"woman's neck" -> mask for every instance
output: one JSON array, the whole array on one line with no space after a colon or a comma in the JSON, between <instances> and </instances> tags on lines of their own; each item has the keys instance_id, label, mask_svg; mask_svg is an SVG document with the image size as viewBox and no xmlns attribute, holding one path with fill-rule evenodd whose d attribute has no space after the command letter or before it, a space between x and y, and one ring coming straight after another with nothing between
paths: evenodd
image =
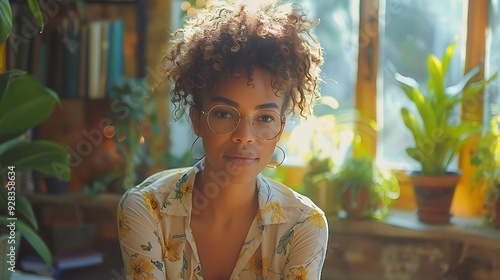
<instances>
[{"instance_id":1,"label":"woman's neck","mask_svg":"<svg viewBox=\"0 0 500 280\"><path fill-rule=\"evenodd\" d=\"M209 171L205 170L197 173L194 185L193 198L193 215L195 215L217 221L229 221L237 219L246 214L255 215L258 207L257 189L256 184L256 179L250 182L236 184L231 182L231 178L224 179L216 176L211 176Z\"/></svg>"}]
</instances>

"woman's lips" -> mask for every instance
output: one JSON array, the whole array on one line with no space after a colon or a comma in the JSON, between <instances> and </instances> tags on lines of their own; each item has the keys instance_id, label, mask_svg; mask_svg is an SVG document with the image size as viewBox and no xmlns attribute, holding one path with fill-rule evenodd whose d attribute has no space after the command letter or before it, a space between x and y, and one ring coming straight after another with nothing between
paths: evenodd
<instances>
[{"instance_id":1,"label":"woman's lips","mask_svg":"<svg viewBox=\"0 0 500 280\"><path fill-rule=\"evenodd\" d=\"M224 159L229 162L233 165L240 166L244 166L254 164L257 160L257 158L255 157L249 157L231 156L224 156Z\"/></svg>"}]
</instances>

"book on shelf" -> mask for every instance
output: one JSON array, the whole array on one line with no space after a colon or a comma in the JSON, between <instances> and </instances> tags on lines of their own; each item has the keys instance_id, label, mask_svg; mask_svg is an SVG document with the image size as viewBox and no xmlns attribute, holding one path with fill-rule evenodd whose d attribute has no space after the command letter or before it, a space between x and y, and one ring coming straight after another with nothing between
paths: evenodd
<instances>
[{"instance_id":1,"label":"book on shelf","mask_svg":"<svg viewBox=\"0 0 500 280\"><path fill-rule=\"evenodd\" d=\"M48 267L38 254L34 254L23 257L20 261L20 266L23 271L26 271L44 275L55 275L64 270L81 268L103 264L104 260L103 255L101 252L93 250L88 250L84 251L58 254L54 256L54 267Z\"/></svg>"},{"instance_id":2,"label":"book on shelf","mask_svg":"<svg viewBox=\"0 0 500 280\"><path fill-rule=\"evenodd\" d=\"M88 56L88 22L82 19L80 27L80 50L78 80L79 85L78 90L78 97L83 99L87 96L88 82L87 78Z\"/></svg>"},{"instance_id":3,"label":"book on shelf","mask_svg":"<svg viewBox=\"0 0 500 280\"><path fill-rule=\"evenodd\" d=\"M124 75L124 24L122 19L114 21L110 24L109 41L108 71L107 75L106 90L106 97L113 98L112 89L115 85L123 79Z\"/></svg>"},{"instance_id":4,"label":"book on shelf","mask_svg":"<svg viewBox=\"0 0 500 280\"><path fill-rule=\"evenodd\" d=\"M62 20L63 31L64 61L64 74L67 76L64 80L64 90L63 88L64 97L73 98L78 98L79 76L79 64L81 44L80 39L80 22L67 17Z\"/></svg>"},{"instance_id":5,"label":"book on shelf","mask_svg":"<svg viewBox=\"0 0 500 280\"><path fill-rule=\"evenodd\" d=\"M104 20L102 21L101 40L100 48L98 51L102 54L100 55L101 61L100 59L99 87L98 98L106 98L106 82L108 78L108 74L109 52L110 51L109 44L109 40L110 28L111 24L110 21Z\"/></svg>"},{"instance_id":6,"label":"book on shelf","mask_svg":"<svg viewBox=\"0 0 500 280\"><path fill-rule=\"evenodd\" d=\"M7 54L6 64L7 69L15 69L27 71L29 70L30 56L31 46L33 37L36 36L37 30L34 25L28 25L23 21L30 15L30 11L27 6L19 5L11 5L12 13L12 30L6 42Z\"/></svg>"},{"instance_id":7,"label":"book on shelf","mask_svg":"<svg viewBox=\"0 0 500 280\"><path fill-rule=\"evenodd\" d=\"M63 270L67 269L71 269L85 267L102 264L104 260L101 252L90 250L85 251L69 253L65 253L55 256L55 263L57 268Z\"/></svg>"},{"instance_id":8,"label":"book on shelf","mask_svg":"<svg viewBox=\"0 0 500 280\"><path fill-rule=\"evenodd\" d=\"M63 41L63 34L62 30L55 30L49 34L47 34L49 37L48 43L49 41L47 56L46 75L46 85L50 88L54 90L59 96L63 97L65 96L64 89L64 82L68 77L64 70L64 51L65 47Z\"/></svg>"},{"instance_id":9,"label":"book on shelf","mask_svg":"<svg viewBox=\"0 0 500 280\"><path fill-rule=\"evenodd\" d=\"M102 21L96 21L98 20L89 22L88 37L88 68L87 72L88 78L88 87L87 85L88 97L91 99L98 99L100 96L99 92L100 86L99 82L100 78L101 47L102 33Z\"/></svg>"}]
</instances>

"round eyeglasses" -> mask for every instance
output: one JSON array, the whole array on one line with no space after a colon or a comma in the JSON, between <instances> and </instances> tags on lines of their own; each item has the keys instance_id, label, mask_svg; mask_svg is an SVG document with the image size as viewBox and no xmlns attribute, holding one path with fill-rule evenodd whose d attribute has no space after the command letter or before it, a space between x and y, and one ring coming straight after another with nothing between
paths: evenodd
<instances>
[{"instance_id":1,"label":"round eyeglasses","mask_svg":"<svg viewBox=\"0 0 500 280\"><path fill-rule=\"evenodd\" d=\"M263 140L269 140L273 139L279 135L282 129L282 124L285 118L275 111L271 110L259 110L252 117L245 116L241 116L238 110L234 107L223 105L214 105L208 112L200 111L207 116L207 123L212 131L217 134L228 134L234 131L238 126L242 118L251 119L250 123L253 131L257 137Z\"/></svg>"}]
</instances>

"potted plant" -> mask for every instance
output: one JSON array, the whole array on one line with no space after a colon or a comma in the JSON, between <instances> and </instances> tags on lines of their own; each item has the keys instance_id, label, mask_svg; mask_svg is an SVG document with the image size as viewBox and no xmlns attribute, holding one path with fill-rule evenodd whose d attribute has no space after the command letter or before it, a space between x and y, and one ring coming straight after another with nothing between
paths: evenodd
<instances>
[{"instance_id":1,"label":"potted plant","mask_svg":"<svg viewBox=\"0 0 500 280\"><path fill-rule=\"evenodd\" d=\"M337 202L339 195L337 185L332 184L331 179L332 175L332 171L345 157L355 139L359 139L359 130L364 129L374 133L376 125L374 121L363 118L358 112L352 110L338 111L339 104L335 98L328 96L323 96L318 101L315 107L315 113L319 116L313 116L302 122L293 129L288 140L288 149L297 153L307 163L306 172L303 178L303 192L315 202L328 216L336 216L340 206Z\"/></svg>"},{"instance_id":2,"label":"potted plant","mask_svg":"<svg viewBox=\"0 0 500 280\"><path fill-rule=\"evenodd\" d=\"M303 188L304 194L310 198L329 216L337 216L340 206L337 202L337 190L336 186L331 184L329 180L331 176L331 171L334 165L334 162L332 158L321 158L313 157L308 162L307 171L303 177Z\"/></svg>"},{"instance_id":3,"label":"potted plant","mask_svg":"<svg viewBox=\"0 0 500 280\"><path fill-rule=\"evenodd\" d=\"M144 166L151 166L153 163L153 158L148 153L148 145L147 141L159 132L160 128L156 121L156 116L154 113L154 95L143 79L125 77L111 88L111 97L113 104L117 104L126 109L126 113L122 110L115 110L111 109L109 115L113 124L114 131L112 138L116 144L118 153L122 155L123 185L126 190L136 185L140 181L144 174L139 174L139 167Z\"/></svg>"},{"instance_id":4,"label":"potted plant","mask_svg":"<svg viewBox=\"0 0 500 280\"><path fill-rule=\"evenodd\" d=\"M0 235L16 236L12 239L2 239L8 251L1 257L7 257L7 260L1 260L3 265L13 259L19 246L20 236L24 237L45 262L48 266L52 266L52 256L47 246L37 233L37 222L29 200L16 192L19 172L33 170L68 181L70 176L69 161L69 155L65 148L53 142L41 140L32 141L26 137L26 132L46 119L50 114L58 99L57 95L51 90L43 86L36 77L29 75L22 71L12 70L0 74L0 184L7 187L0 187L0 231L4 231ZM0 45L8 39L12 25L12 16L9 1L5 0L0 0ZM42 27L43 22L37 1L30 1L30 9ZM2 279L10 279L11 267L9 262L8 270L2 270ZM12 253L9 257L7 253Z\"/></svg>"},{"instance_id":5,"label":"potted plant","mask_svg":"<svg viewBox=\"0 0 500 280\"><path fill-rule=\"evenodd\" d=\"M488 223L492 223L498 228L500 228L500 115L496 115L490 120L491 128L493 129L484 131L479 139L478 144L473 151L471 159L471 164L476 167L471 177L472 181L479 184L480 188L486 191L487 196L485 205L488 211L486 222Z\"/></svg>"},{"instance_id":6,"label":"potted plant","mask_svg":"<svg viewBox=\"0 0 500 280\"><path fill-rule=\"evenodd\" d=\"M497 76L497 73L488 79L470 83L472 79L480 70L479 66L469 72L455 85L446 87L445 82L446 74L457 42L455 41L448 46L444 55L441 60L434 55L428 55L427 64L429 79L426 90L421 89L419 84L412 78L403 76L396 72L395 77L416 110L415 114L407 107L401 108L401 115L405 125L410 130L414 140L414 146L406 149L407 154L419 163L421 170L408 173L413 184L417 203L419 221L430 223L449 223L450 217L450 207L456 185L460 178L460 171L455 172L449 171L449 166L455 156L469 139L481 132L481 124L477 122L465 121L454 123L450 119L453 109L464 100L475 95Z\"/></svg>"},{"instance_id":7,"label":"potted plant","mask_svg":"<svg viewBox=\"0 0 500 280\"><path fill-rule=\"evenodd\" d=\"M345 160L339 168L333 170L329 179L332 184L338 191L337 202L346 213L348 218L371 218L382 219L387 215L388 208L392 201L398 198L400 193L399 183L395 175L391 170L382 168L377 165L373 157L362 155L355 155Z\"/></svg>"}]
</instances>

